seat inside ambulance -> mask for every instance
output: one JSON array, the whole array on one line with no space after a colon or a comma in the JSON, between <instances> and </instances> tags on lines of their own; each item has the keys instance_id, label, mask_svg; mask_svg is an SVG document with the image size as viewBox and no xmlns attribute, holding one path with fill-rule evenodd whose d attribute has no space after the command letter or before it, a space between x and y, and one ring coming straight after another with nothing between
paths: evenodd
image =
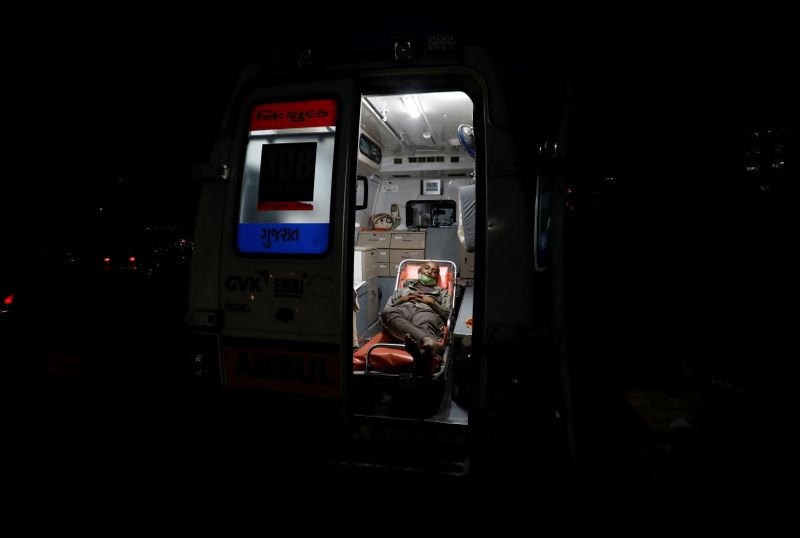
<instances>
[{"instance_id":1,"label":"seat inside ambulance","mask_svg":"<svg viewBox=\"0 0 800 538\"><path fill-rule=\"evenodd\" d=\"M353 354L353 369L355 373L385 377L414 377L414 359L402 341L394 336L384 327ZM455 307L456 263L445 260L429 260L438 263L440 270L437 285L447 290L450 298L450 313L440 332L439 341L445 348L438 369L428 378L437 379L442 377L447 370L450 349L449 342L454 321ZM395 285L395 290L402 288L408 280L417 278L419 269L426 260L406 259L399 264Z\"/></svg>"}]
</instances>

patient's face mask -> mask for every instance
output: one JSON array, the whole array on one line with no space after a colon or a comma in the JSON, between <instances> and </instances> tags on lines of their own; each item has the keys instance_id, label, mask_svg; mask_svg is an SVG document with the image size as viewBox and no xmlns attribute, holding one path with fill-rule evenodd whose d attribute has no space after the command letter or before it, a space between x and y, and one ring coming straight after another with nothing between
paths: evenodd
<instances>
[{"instance_id":1,"label":"patient's face mask","mask_svg":"<svg viewBox=\"0 0 800 538\"><path fill-rule=\"evenodd\" d=\"M423 285L428 286L432 286L436 283L436 279L428 275L420 274L419 273L418 278L419 282Z\"/></svg>"}]
</instances>

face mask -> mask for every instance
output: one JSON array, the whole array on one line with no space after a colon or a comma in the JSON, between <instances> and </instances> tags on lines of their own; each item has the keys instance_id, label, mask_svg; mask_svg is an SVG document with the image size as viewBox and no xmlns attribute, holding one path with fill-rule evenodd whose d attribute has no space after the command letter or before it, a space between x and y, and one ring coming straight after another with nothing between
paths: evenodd
<instances>
[{"instance_id":1,"label":"face mask","mask_svg":"<svg viewBox=\"0 0 800 538\"><path fill-rule=\"evenodd\" d=\"M428 286L432 286L436 283L436 279L427 275L419 274L418 277L419 282L423 285Z\"/></svg>"}]
</instances>

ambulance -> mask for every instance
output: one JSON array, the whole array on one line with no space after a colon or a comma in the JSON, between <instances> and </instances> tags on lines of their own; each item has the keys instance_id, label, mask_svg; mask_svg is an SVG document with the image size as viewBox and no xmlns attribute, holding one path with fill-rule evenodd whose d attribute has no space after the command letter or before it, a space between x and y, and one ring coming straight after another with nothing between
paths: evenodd
<instances>
[{"instance_id":1,"label":"ambulance","mask_svg":"<svg viewBox=\"0 0 800 538\"><path fill-rule=\"evenodd\" d=\"M275 444L303 445L311 458L343 465L419 470L462 476L489 468L514 430L537 433L537 445L568 458L572 448L571 410L564 319L564 203L563 144L565 127L560 102L510 102L496 70L499 61L483 46L460 42L453 34L387 40L383 46L363 50L299 49L277 51L245 69L230 101L207 164L197 168L202 191L197 208L186 319L188 356L196 383L220 394L232 421ZM386 332L380 315L392 293L415 276L420 264L432 259L441 267L438 285L448 290L451 309L438 334L445 351L431 371L420 372L406 344ZM543 118L557 118L528 132L526 127Z\"/></svg>"}]
</instances>

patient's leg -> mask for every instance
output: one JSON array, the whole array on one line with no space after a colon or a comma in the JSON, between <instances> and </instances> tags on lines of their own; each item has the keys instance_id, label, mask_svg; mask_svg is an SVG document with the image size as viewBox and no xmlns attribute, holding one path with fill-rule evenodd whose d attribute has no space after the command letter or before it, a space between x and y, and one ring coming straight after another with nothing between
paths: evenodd
<instances>
[{"instance_id":1,"label":"patient's leg","mask_svg":"<svg viewBox=\"0 0 800 538\"><path fill-rule=\"evenodd\" d=\"M406 349L412 356L414 360L413 366L415 374L419 376L427 376L431 375L433 368L432 362L433 358L430 348L423 348L422 345L417 343L410 335L406 335L405 342ZM438 362L436 366L438 367Z\"/></svg>"},{"instance_id":2,"label":"patient's leg","mask_svg":"<svg viewBox=\"0 0 800 538\"><path fill-rule=\"evenodd\" d=\"M423 360L420 363L420 368L425 370L419 374L423 375L433 375L438 371L443 360L444 345L437 340L431 337L425 337L421 344Z\"/></svg>"},{"instance_id":3,"label":"patient's leg","mask_svg":"<svg viewBox=\"0 0 800 538\"><path fill-rule=\"evenodd\" d=\"M415 312L415 307L410 303L406 303L386 308L382 314L382 322L387 331L397 338L403 340L406 335L410 335L413 340L417 343L421 342L424 337L431 335L428 326L422 326L414 320Z\"/></svg>"},{"instance_id":4,"label":"patient's leg","mask_svg":"<svg viewBox=\"0 0 800 538\"><path fill-rule=\"evenodd\" d=\"M382 314L383 324L387 331L405 342L406 350L413 356L415 374L423 376L429 376L437 371L441 363L444 347L438 340L438 333L441 322L439 316L432 312L418 309L409 303L386 308Z\"/></svg>"}]
</instances>

